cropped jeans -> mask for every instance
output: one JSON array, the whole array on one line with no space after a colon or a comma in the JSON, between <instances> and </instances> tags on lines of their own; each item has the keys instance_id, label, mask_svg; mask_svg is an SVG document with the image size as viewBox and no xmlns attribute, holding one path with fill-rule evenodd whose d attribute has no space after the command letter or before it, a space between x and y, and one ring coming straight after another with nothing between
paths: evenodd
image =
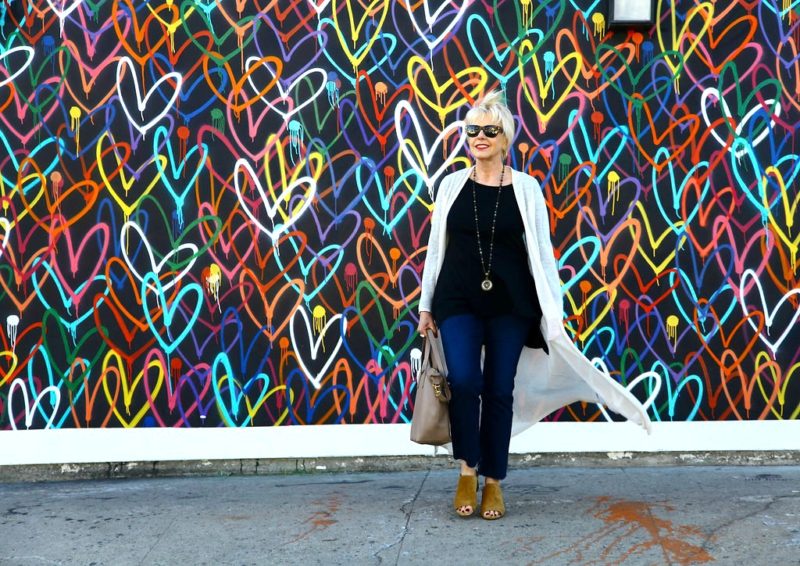
<instances>
[{"instance_id":1,"label":"cropped jeans","mask_svg":"<svg viewBox=\"0 0 800 566\"><path fill-rule=\"evenodd\" d=\"M518 362L533 320L526 317L508 315L486 318L468 314L447 317L439 327L448 370L448 379L451 389L450 414L453 455L455 459L464 460L469 467L477 468L479 474L499 480L506 478L513 411L514 380ZM484 362L481 366L481 348L485 348Z\"/></svg>"}]
</instances>

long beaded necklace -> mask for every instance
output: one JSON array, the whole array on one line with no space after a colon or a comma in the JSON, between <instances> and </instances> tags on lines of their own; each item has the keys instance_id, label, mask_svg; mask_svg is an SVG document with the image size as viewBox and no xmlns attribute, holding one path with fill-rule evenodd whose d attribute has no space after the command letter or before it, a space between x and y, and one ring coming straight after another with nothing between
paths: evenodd
<instances>
[{"instance_id":1,"label":"long beaded necklace","mask_svg":"<svg viewBox=\"0 0 800 566\"><path fill-rule=\"evenodd\" d=\"M480 285L482 290L487 292L492 289L493 283L490 278L491 265L493 254L493 244L495 233L497 213L498 213L500 196L502 189L505 166L502 166L494 212L492 220L492 226L489 245L488 260L488 265L484 260L483 248L480 235L475 185L476 168L473 168L471 179L474 215L478 247L482 270L484 273L484 278Z\"/></svg>"}]
</instances>

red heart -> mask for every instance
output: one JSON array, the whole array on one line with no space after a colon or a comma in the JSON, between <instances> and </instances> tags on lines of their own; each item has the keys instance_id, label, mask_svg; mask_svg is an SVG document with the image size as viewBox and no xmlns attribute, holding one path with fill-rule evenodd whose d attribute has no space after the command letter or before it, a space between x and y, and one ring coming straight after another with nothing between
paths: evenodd
<instances>
[{"instance_id":1,"label":"red heart","mask_svg":"<svg viewBox=\"0 0 800 566\"><path fill-rule=\"evenodd\" d=\"M367 73L363 70L358 73L356 81L356 98L359 111L364 118L368 127L378 140L384 155L387 141L395 130L396 124L391 119L390 128L383 129L383 122L387 114L391 117L394 115L394 108L400 100L412 101L414 95L413 90L408 83L396 90L387 98L385 93L379 97L371 79ZM382 108L378 109L380 100Z\"/></svg>"}]
</instances>

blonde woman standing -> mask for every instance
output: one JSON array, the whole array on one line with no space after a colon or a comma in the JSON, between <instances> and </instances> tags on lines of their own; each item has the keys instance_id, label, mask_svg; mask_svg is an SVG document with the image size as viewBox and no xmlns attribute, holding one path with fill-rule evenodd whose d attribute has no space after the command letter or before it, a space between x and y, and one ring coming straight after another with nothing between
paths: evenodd
<instances>
[{"instance_id":1,"label":"blonde woman standing","mask_svg":"<svg viewBox=\"0 0 800 566\"><path fill-rule=\"evenodd\" d=\"M612 409L649 428L649 420L640 402L615 381L595 368L572 343L562 325L562 298L544 198L537 180L504 164L514 135L514 119L499 90L486 94L465 116L465 131L474 166L444 177L436 194L421 292L418 332L441 332L452 395L450 409L453 458L460 461L460 473L453 505L457 514L466 518L477 510L478 475L484 476L480 517L491 521L505 515L505 504L500 483L506 476L512 427L517 433L561 406L580 400L606 403Z\"/></svg>"}]
</instances>

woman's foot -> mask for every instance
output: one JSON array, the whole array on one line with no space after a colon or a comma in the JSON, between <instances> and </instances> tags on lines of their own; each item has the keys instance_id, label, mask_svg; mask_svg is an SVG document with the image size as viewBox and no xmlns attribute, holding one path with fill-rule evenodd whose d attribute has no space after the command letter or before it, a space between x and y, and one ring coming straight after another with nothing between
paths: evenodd
<instances>
[{"instance_id":1,"label":"woman's foot","mask_svg":"<svg viewBox=\"0 0 800 566\"><path fill-rule=\"evenodd\" d=\"M481 518L488 520L495 520L501 518L505 513L505 508L502 490L498 481L487 478L483 490L481 505Z\"/></svg>"},{"instance_id":2,"label":"woman's foot","mask_svg":"<svg viewBox=\"0 0 800 566\"><path fill-rule=\"evenodd\" d=\"M468 517L472 515L476 509L477 505L477 493L478 479L475 473L462 473L459 478L453 504L457 514L462 517Z\"/></svg>"}]
</instances>

